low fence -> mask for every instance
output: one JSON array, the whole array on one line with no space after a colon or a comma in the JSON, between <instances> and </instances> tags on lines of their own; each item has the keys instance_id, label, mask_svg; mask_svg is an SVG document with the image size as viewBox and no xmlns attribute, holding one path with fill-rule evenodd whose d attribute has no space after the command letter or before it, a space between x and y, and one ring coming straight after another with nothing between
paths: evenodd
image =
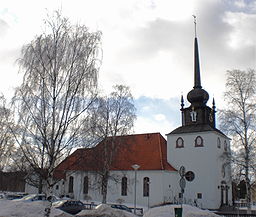
<instances>
[{"instance_id":1,"label":"low fence","mask_svg":"<svg viewBox=\"0 0 256 217\"><path fill-rule=\"evenodd\" d=\"M241 213L233 213L219 212L215 212L215 214L226 217L256 217L256 214Z\"/></svg>"}]
</instances>

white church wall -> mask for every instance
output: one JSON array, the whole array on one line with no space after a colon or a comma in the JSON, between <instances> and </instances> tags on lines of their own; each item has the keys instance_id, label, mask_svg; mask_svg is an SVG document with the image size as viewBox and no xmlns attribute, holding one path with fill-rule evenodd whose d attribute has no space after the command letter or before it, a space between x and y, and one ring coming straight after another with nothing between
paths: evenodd
<instances>
[{"instance_id":1,"label":"white church wall","mask_svg":"<svg viewBox=\"0 0 256 217\"><path fill-rule=\"evenodd\" d=\"M184 196L185 199L188 200L196 201L198 205L204 208L208 208L213 209L219 208L220 204L220 191L218 188L221 182L222 178L220 174L223 161L220 157L223 153L223 146L220 150L217 146L217 138L220 137L223 145L225 139L227 143L229 143L228 139L219 133L210 131L212 132L189 133L183 134L174 134L168 135L168 161L176 168L180 168L180 166L185 166L186 171L192 171L195 175L195 179L191 182L186 182L186 186ZM195 140L197 136L201 136L203 139L203 147L195 147ZM176 148L176 141L180 136L184 141L184 148ZM198 194L202 194L202 199L198 198Z\"/></svg>"},{"instance_id":2,"label":"white church wall","mask_svg":"<svg viewBox=\"0 0 256 217\"><path fill-rule=\"evenodd\" d=\"M168 198L173 201L173 197L178 195L177 188L177 172L157 171L144 171L138 170L137 173L136 194L137 202L137 206L151 206L167 202L169 202L165 200ZM54 193L61 197L60 192L64 195L68 195L74 198L74 199L85 200L85 196L89 196L90 200L95 201L101 202L102 198L99 188L97 184L97 174L83 171L73 171L67 173L65 184L63 186L63 180L56 185L60 185L57 191L54 187ZM109 180L108 186L107 203L116 203L120 202L130 204L132 207L134 203L135 171L115 171L110 173L115 176L115 181L112 179ZM121 195L121 180L123 176L127 177L128 184L127 193L126 197ZM149 186L149 197L143 195L143 178L148 177L150 181ZM89 190L88 195L83 195L83 179L86 175L89 177ZM68 181L70 175L74 177L74 193L68 193Z\"/></svg>"},{"instance_id":3,"label":"white church wall","mask_svg":"<svg viewBox=\"0 0 256 217\"><path fill-rule=\"evenodd\" d=\"M178 172L170 172L165 171L164 173L163 180L164 182L163 186L164 190L163 197L164 203L175 203L178 201L178 197L180 192L179 181L179 177Z\"/></svg>"}]
</instances>

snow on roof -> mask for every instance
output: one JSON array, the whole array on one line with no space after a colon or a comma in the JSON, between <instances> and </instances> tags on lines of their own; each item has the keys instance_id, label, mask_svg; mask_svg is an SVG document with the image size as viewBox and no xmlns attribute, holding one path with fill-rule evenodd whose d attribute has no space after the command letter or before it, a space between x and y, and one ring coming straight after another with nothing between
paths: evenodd
<instances>
[{"instance_id":1,"label":"snow on roof","mask_svg":"<svg viewBox=\"0 0 256 217\"><path fill-rule=\"evenodd\" d=\"M175 213L174 208L179 208L182 206L180 205L165 205L167 206L156 207L148 210L143 216L144 217L175 217ZM182 204L183 210L182 216L185 217L219 217L219 215L217 215L207 210L203 210L199 209L199 208L184 204L183 206Z\"/></svg>"}]
</instances>

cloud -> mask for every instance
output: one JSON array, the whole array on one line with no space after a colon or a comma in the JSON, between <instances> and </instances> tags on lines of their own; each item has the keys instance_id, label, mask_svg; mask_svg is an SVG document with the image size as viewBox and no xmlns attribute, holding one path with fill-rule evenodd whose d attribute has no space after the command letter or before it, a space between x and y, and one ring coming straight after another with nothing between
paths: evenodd
<instances>
[{"instance_id":1,"label":"cloud","mask_svg":"<svg viewBox=\"0 0 256 217\"><path fill-rule=\"evenodd\" d=\"M137 109L137 116L142 119L145 120L149 119L150 120L155 123L157 127L161 127L158 129L162 129L161 124L164 124L169 125L166 129L167 131L173 129L171 128L176 127L180 125L180 103L178 98L171 98L167 100L159 98L155 98L145 97L146 96L135 99L135 106Z\"/></svg>"},{"instance_id":2,"label":"cloud","mask_svg":"<svg viewBox=\"0 0 256 217\"><path fill-rule=\"evenodd\" d=\"M157 121L162 121L166 120L166 116L163 114L156 114L155 116L154 114L154 119Z\"/></svg>"},{"instance_id":3,"label":"cloud","mask_svg":"<svg viewBox=\"0 0 256 217\"><path fill-rule=\"evenodd\" d=\"M3 20L4 19L0 19L0 37L4 37L6 34L9 28L8 24L6 24L8 23Z\"/></svg>"},{"instance_id":4,"label":"cloud","mask_svg":"<svg viewBox=\"0 0 256 217\"><path fill-rule=\"evenodd\" d=\"M161 122L157 121L155 121L149 117L138 117L134 127L136 133L151 133L160 132L163 136L172 131L168 131L168 129L173 129L171 122L167 121L166 120Z\"/></svg>"},{"instance_id":5,"label":"cloud","mask_svg":"<svg viewBox=\"0 0 256 217\"><path fill-rule=\"evenodd\" d=\"M131 0L127 1L111 0L77 0L75 3L67 0L52 1L48 0L38 2L26 0L26 1L4 1L0 13L0 53L1 73L14 75L17 70L13 65L22 45L31 41L35 35L42 32L43 21L47 12L46 8L50 11L61 9L64 15L70 18L73 23L78 22L87 25L92 29L102 30L103 34L102 42L103 56L103 62L99 76L102 89L111 91L114 84L124 84L130 86L135 97L138 110L138 122L143 128L137 127L137 129L161 129L161 123L167 130L180 125L179 99L182 92L186 100L187 93L193 88L193 53L194 27L192 14L197 15L197 33L199 44L202 86L210 95L209 104L214 94L217 106L223 104L223 92L225 88L225 78L226 70L236 68L240 69L255 68L256 57L254 24L256 20L255 16L256 8L256 1L238 0L234 1L226 0L150 0ZM13 86L13 82L6 77L3 81L5 86L1 85L0 92L8 86ZM28 4L33 9L27 9Z\"/></svg>"}]
</instances>

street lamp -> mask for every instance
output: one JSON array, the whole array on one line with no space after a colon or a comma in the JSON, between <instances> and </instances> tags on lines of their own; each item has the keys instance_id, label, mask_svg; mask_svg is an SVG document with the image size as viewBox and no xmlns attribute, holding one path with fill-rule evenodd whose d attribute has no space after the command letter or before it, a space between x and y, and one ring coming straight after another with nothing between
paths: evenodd
<instances>
[{"instance_id":1,"label":"street lamp","mask_svg":"<svg viewBox=\"0 0 256 217\"><path fill-rule=\"evenodd\" d=\"M136 189L137 175L137 170L141 167L139 165L135 164L133 165L132 166L133 170L134 168L135 174L135 180L134 195L134 214L136 214Z\"/></svg>"}]
</instances>

